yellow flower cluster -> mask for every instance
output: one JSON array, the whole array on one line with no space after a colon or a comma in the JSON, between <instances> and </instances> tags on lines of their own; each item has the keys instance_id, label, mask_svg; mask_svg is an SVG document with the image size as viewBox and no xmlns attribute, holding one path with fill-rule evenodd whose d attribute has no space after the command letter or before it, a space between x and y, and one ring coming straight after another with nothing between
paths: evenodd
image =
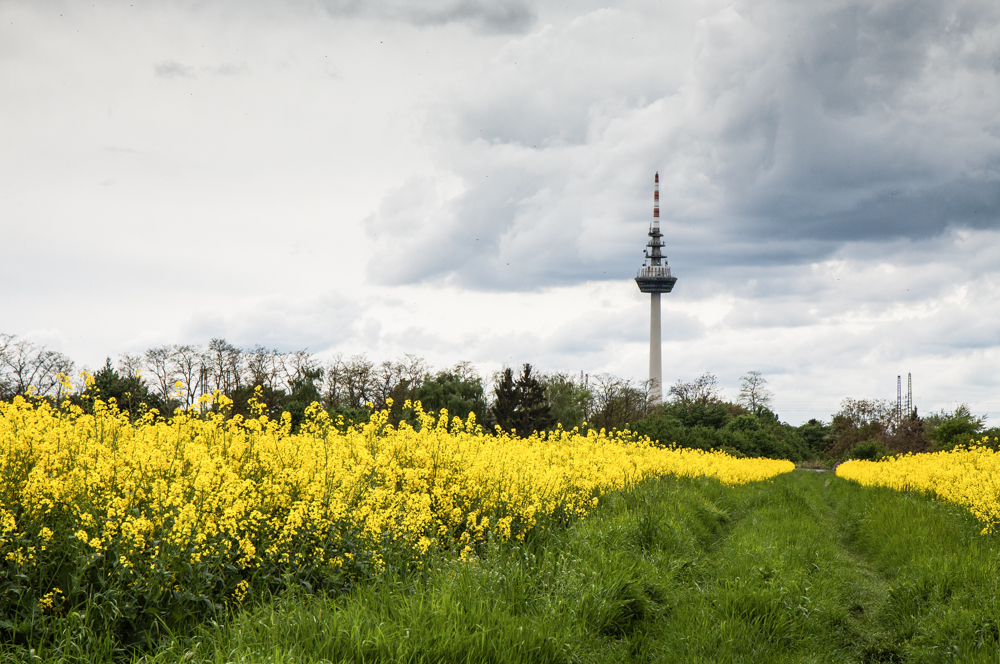
<instances>
[{"instance_id":1,"label":"yellow flower cluster","mask_svg":"<svg viewBox=\"0 0 1000 664\"><path fill-rule=\"evenodd\" d=\"M985 446L991 441L985 437L978 445L960 446L953 450L933 453L899 455L875 462L855 460L840 464L835 473L840 477L854 481L864 486L882 486L904 491L908 490L929 492L944 500L965 506L984 524L983 534L993 531L1000 522L1000 454Z\"/></svg>"},{"instance_id":2,"label":"yellow flower cluster","mask_svg":"<svg viewBox=\"0 0 1000 664\"><path fill-rule=\"evenodd\" d=\"M23 564L38 555L37 546L53 546L59 539L90 555L107 555L137 575L165 552L193 565L206 558L229 560L245 570L265 563L344 566L360 552L402 546L416 556L433 546L455 547L468 553L471 545L486 538L521 539L543 519L578 519L596 506L602 494L660 474L711 477L733 485L769 478L793 469L792 462L761 459L736 459L723 453L661 448L631 435L559 430L523 438L501 433L485 433L472 417L465 421L427 415L413 404L417 425L389 425L387 412L374 413L369 423L344 429L315 403L307 410L305 423L293 435L288 414L276 421L264 415L247 418L194 408L165 420L149 415L132 423L112 405L95 401L92 415L67 403L59 408L18 398L0 408L0 555ZM216 394L222 412L228 399Z\"/></svg>"}]
</instances>

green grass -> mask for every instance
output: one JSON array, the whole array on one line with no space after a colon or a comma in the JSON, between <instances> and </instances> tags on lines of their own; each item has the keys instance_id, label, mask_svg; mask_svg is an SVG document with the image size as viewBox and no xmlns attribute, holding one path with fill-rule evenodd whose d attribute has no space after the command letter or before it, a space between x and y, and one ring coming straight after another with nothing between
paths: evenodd
<instances>
[{"instance_id":1,"label":"green grass","mask_svg":"<svg viewBox=\"0 0 1000 664\"><path fill-rule=\"evenodd\" d=\"M467 564L441 553L419 573L392 578L337 596L286 596L164 644L145 658L146 662L612 662L1000 662L1000 538L979 535L980 525L962 509L916 495L862 488L825 473L799 470L768 482L733 489L708 480L665 478L613 496L590 518L565 529L538 533L524 544L487 545ZM101 652L73 653L67 643L37 654L44 660L100 660Z\"/></svg>"}]
</instances>

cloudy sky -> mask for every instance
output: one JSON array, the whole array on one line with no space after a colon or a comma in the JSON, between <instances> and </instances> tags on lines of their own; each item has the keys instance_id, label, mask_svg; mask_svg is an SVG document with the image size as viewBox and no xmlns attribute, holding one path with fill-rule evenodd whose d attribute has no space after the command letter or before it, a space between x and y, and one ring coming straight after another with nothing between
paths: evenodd
<instances>
[{"instance_id":1,"label":"cloudy sky","mask_svg":"<svg viewBox=\"0 0 1000 664\"><path fill-rule=\"evenodd\" d=\"M896 375L912 372L916 404L924 413L964 402L1000 421L1000 6L995 0L823 0L556 2L541 0L78 2L2 0L0 9L0 329L59 349L84 366L163 343L207 343L209 339L386 359L413 352L439 368L469 359L484 372L529 361L540 369L646 378L649 302L634 285L650 218L653 173L659 170L666 249L678 285L664 300L664 382L715 373L732 399L743 372L761 370L776 394L776 411L789 422L830 415L844 396L894 398Z\"/></svg>"}]
</instances>

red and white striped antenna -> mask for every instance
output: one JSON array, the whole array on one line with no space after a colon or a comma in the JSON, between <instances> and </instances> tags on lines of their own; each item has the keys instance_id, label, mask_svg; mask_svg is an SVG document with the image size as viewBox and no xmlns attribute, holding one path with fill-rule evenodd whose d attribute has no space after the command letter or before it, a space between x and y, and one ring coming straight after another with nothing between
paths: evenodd
<instances>
[{"instance_id":1,"label":"red and white striped antenna","mask_svg":"<svg viewBox=\"0 0 1000 664\"><path fill-rule=\"evenodd\" d=\"M659 226L659 183L658 172L655 173L654 180L654 195L653 218L653 224Z\"/></svg>"}]
</instances>

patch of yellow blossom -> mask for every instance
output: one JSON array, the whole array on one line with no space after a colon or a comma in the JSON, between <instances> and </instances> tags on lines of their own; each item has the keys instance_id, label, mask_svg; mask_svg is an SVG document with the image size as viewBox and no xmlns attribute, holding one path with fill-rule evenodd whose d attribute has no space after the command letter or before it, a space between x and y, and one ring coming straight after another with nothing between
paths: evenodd
<instances>
[{"instance_id":1,"label":"patch of yellow blossom","mask_svg":"<svg viewBox=\"0 0 1000 664\"><path fill-rule=\"evenodd\" d=\"M43 613L48 612L53 613L58 611L58 606L63 598L63 592L58 588L53 588L52 590L38 599L38 603L39 607Z\"/></svg>"},{"instance_id":2,"label":"patch of yellow blossom","mask_svg":"<svg viewBox=\"0 0 1000 664\"><path fill-rule=\"evenodd\" d=\"M1000 523L1000 454L985 446L990 442L988 437L976 443L942 452L900 455L877 461L852 460L839 465L835 473L840 477L854 481L864 486L881 486L903 491L918 491L929 492L944 500L964 506L985 524L982 534L992 532Z\"/></svg>"},{"instance_id":3,"label":"patch of yellow blossom","mask_svg":"<svg viewBox=\"0 0 1000 664\"><path fill-rule=\"evenodd\" d=\"M659 475L708 476L732 485L766 479L793 469L792 462L761 459L736 459L723 453L659 448L630 434L557 430L524 438L501 432L485 433L471 415L466 421L428 415L412 404L419 425L389 425L387 412L373 413L370 422L343 430L317 403L310 406L300 432L292 434L289 414L273 420L255 409L256 417L224 416L229 400L216 393L217 411L205 411L202 404L164 420L152 412L134 422L111 405L95 400L92 415L66 402L60 407L21 398L0 405L0 559L30 562L36 553L29 539L51 547L56 539L77 546L82 555L112 555L123 567L139 569L165 550L191 564L207 558L232 560L246 570L268 560L283 564L319 563L339 567L354 559L348 549L374 551L388 543L405 546L417 556L436 545L465 550L488 537L520 540L543 519L577 519L595 508L601 495ZM351 547L336 544L351 539Z\"/></svg>"},{"instance_id":4,"label":"patch of yellow blossom","mask_svg":"<svg viewBox=\"0 0 1000 664\"><path fill-rule=\"evenodd\" d=\"M245 579L240 581L235 590L234 595L237 601L242 603L245 599L250 585L248 581Z\"/></svg>"}]
</instances>

